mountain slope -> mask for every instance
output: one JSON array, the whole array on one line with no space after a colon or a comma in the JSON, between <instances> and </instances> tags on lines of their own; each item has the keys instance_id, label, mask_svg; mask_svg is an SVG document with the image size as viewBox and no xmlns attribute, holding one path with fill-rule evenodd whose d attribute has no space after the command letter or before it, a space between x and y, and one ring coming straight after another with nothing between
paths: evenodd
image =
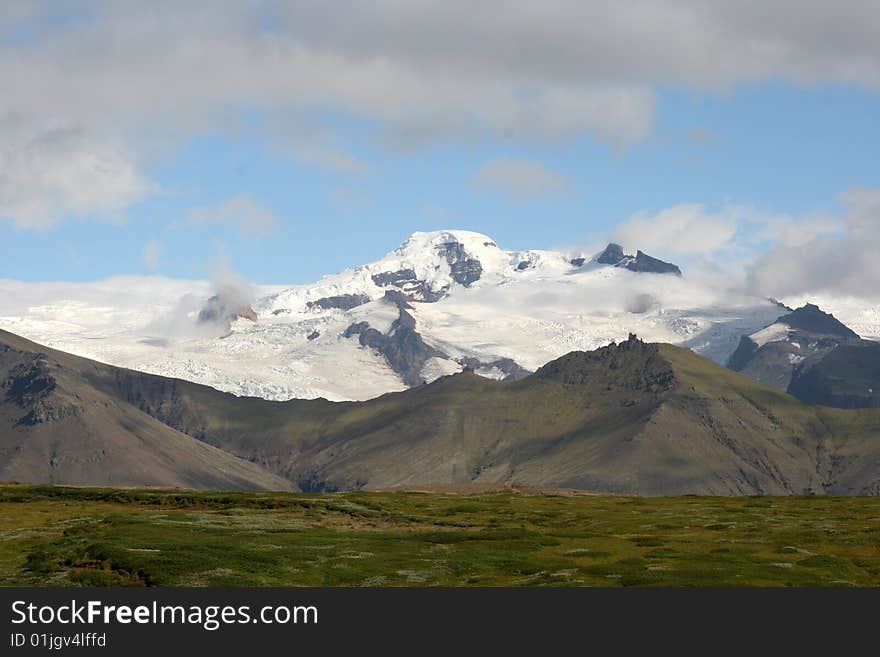
<instances>
[{"instance_id":1,"label":"mountain slope","mask_svg":"<svg viewBox=\"0 0 880 657\"><path fill-rule=\"evenodd\" d=\"M81 371L89 367L88 361L60 354L0 331L0 480L48 483L126 486L172 486L221 489L290 489L290 483L261 468L199 441L166 425L132 406L90 385Z\"/></svg>"},{"instance_id":2,"label":"mountain slope","mask_svg":"<svg viewBox=\"0 0 880 657\"><path fill-rule=\"evenodd\" d=\"M692 493L729 495L734 494L848 493L872 491L880 477L880 470L865 471L839 485L830 446L833 434L818 415L789 396L768 389L680 348L630 341L593 352L569 354L520 382L497 383L467 374L456 375L425 387L358 406L361 413L373 411L353 429L356 436L333 432L308 448L308 482L331 488L420 484L432 482L504 482L652 495ZM878 453L880 432L859 437L861 449Z\"/></svg>"},{"instance_id":3,"label":"mountain slope","mask_svg":"<svg viewBox=\"0 0 880 657\"><path fill-rule=\"evenodd\" d=\"M880 492L880 410L843 411L805 405L791 396L757 383L680 347L644 343L631 335L627 341L590 352L573 352L551 362L524 379L503 382L481 377L467 370L412 389L363 402L331 402L319 399L278 402L233 396L200 385L117 368L44 349L47 361L57 363L105 404L124 409L129 419L134 408L176 430L238 457L281 476L302 490L333 490L445 483L499 482L651 495L695 493L724 495L829 493L860 494ZM5 409L43 384L39 369L7 386ZM2 342L32 354L40 348L4 334ZM63 401L50 407L29 406L45 417L64 414ZM140 431L129 423L125 427L134 440ZM120 422L101 416L116 432ZM231 458L215 449L210 454Z\"/></svg>"},{"instance_id":4,"label":"mountain slope","mask_svg":"<svg viewBox=\"0 0 880 657\"><path fill-rule=\"evenodd\" d=\"M305 490L328 490L441 483L502 482L651 495L693 493L713 494L876 493L880 479L880 412L868 410L845 412L806 406L787 394L768 388L681 348L643 343L633 338L592 352L573 352L542 367L534 374L518 381L498 382L467 371L441 378L432 384L358 403L303 400L280 402L231 396L200 385L106 366L66 355L66 363L94 388L187 434L273 471Z\"/></svg>"},{"instance_id":5,"label":"mountain slope","mask_svg":"<svg viewBox=\"0 0 880 657\"><path fill-rule=\"evenodd\" d=\"M741 338L740 344L728 362L729 367L765 384L787 391L806 403L846 408L880 407L880 343L863 339L832 315L822 311L814 303L806 305L780 317L772 324L753 334Z\"/></svg>"}]
</instances>

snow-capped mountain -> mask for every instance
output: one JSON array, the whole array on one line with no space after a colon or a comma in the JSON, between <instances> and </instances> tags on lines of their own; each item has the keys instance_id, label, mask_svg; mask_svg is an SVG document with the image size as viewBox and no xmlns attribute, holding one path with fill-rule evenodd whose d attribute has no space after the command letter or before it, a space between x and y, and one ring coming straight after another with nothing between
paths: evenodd
<instances>
[{"instance_id":1,"label":"snow-capped mountain","mask_svg":"<svg viewBox=\"0 0 880 657\"><path fill-rule=\"evenodd\" d=\"M816 304L808 304L781 316L772 324L748 336L743 336L738 347L729 360L729 367L765 384L790 393L807 403L848 408L880 406L880 343L863 339L831 314L823 312Z\"/></svg>"},{"instance_id":2,"label":"snow-capped mountain","mask_svg":"<svg viewBox=\"0 0 880 657\"><path fill-rule=\"evenodd\" d=\"M335 400L371 398L467 368L494 378L516 378L569 351L594 349L636 332L644 340L680 344L722 363L732 355L742 335L749 335L772 323L781 313L777 303L715 288L691 277L672 264L640 252L630 256L613 244L598 254L569 254L546 250L506 251L487 235L467 231L449 230L415 234L380 260L330 275L311 285L260 287L151 278L112 279L89 285L0 282L0 326L34 341L118 366L190 380L233 393L275 399L326 397ZM861 329L864 336L880 335L880 313L872 330Z\"/></svg>"},{"instance_id":3,"label":"snow-capped mountain","mask_svg":"<svg viewBox=\"0 0 880 657\"><path fill-rule=\"evenodd\" d=\"M771 324L752 334L743 336L740 343L728 362L729 368L739 371L756 380L781 390L787 390L794 374L802 364L816 362L840 345L860 342L861 338L832 315L824 312L815 304L807 304L802 307L782 315Z\"/></svg>"}]
</instances>

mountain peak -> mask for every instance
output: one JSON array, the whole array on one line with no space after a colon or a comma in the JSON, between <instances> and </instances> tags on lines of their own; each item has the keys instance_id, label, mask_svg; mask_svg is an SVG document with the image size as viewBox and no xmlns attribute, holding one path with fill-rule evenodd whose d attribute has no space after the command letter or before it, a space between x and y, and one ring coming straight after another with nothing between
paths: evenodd
<instances>
[{"instance_id":1,"label":"mountain peak","mask_svg":"<svg viewBox=\"0 0 880 657\"><path fill-rule=\"evenodd\" d=\"M596 262L603 264L617 265L619 263L626 257L622 248L619 244L613 243L609 243L603 251L596 258Z\"/></svg>"},{"instance_id":2,"label":"mountain peak","mask_svg":"<svg viewBox=\"0 0 880 657\"><path fill-rule=\"evenodd\" d=\"M820 334L840 336L846 338L859 338L857 334L829 313L825 313L816 304L808 303L788 314L778 317L777 322L793 328Z\"/></svg>"},{"instance_id":3,"label":"mountain peak","mask_svg":"<svg viewBox=\"0 0 880 657\"><path fill-rule=\"evenodd\" d=\"M628 339L618 344L614 342L590 352L578 351L571 352L541 367L534 376L541 378L558 380L566 384L586 384L603 391L622 389L654 393L669 390L675 385L675 375L668 360L663 357L657 344L644 342L631 332Z\"/></svg>"},{"instance_id":4,"label":"mountain peak","mask_svg":"<svg viewBox=\"0 0 880 657\"><path fill-rule=\"evenodd\" d=\"M597 263L611 265L617 267L622 267L634 272L655 273L671 273L679 276L683 275L680 268L674 264L655 258L638 250L635 256L627 255L619 244L609 243L606 247L595 259Z\"/></svg>"},{"instance_id":5,"label":"mountain peak","mask_svg":"<svg viewBox=\"0 0 880 657\"><path fill-rule=\"evenodd\" d=\"M496 242L487 235L471 231L452 229L439 230L423 232L417 231L413 233L393 252L401 256L417 254L421 252L434 252L437 248L447 244L457 244L469 250L478 251L485 249L498 249Z\"/></svg>"}]
</instances>

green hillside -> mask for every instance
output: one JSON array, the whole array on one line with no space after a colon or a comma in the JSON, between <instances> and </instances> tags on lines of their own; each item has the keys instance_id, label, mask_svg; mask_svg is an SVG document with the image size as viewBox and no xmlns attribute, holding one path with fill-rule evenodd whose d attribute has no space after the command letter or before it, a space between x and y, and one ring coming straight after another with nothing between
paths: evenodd
<instances>
[{"instance_id":1,"label":"green hillside","mask_svg":"<svg viewBox=\"0 0 880 657\"><path fill-rule=\"evenodd\" d=\"M79 384L164 423L168 427L282 477L304 491L329 491L431 484L506 483L641 495L876 494L880 488L880 409L841 411L809 406L683 349L667 345L646 344L635 338L591 352L571 352L520 381L498 382L465 371L427 385L364 402L332 403L325 400L278 402L236 397L203 386L116 368L45 349L48 358L75 375ZM6 338L21 351L39 348L18 338Z\"/></svg>"}]
</instances>

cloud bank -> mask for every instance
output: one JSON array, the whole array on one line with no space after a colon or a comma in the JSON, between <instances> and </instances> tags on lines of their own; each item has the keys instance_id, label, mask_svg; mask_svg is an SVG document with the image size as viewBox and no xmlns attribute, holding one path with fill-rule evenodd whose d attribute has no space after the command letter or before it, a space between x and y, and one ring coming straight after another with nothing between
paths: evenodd
<instances>
[{"instance_id":1,"label":"cloud bank","mask_svg":"<svg viewBox=\"0 0 880 657\"><path fill-rule=\"evenodd\" d=\"M880 189L856 188L843 193L839 199L844 210L839 233L830 233L805 230L798 240L782 241L758 258L748 273L749 290L757 293L783 296L817 292L844 295L857 295L880 301Z\"/></svg>"},{"instance_id":2,"label":"cloud bank","mask_svg":"<svg viewBox=\"0 0 880 657\"><path fill-rule=\"evenodd\" d=\"M643 212L637 213L617 226L612 235L612 240L633 248L638 248L649 253L663 251L672 254L688 254L709 255L729 245L737 231L738 219L733 212L727 209L717 213L711 213L701 204L681 204L661 211L653 215Z\"/></svg>"},{"instance_id":3,"label":"cloud bank","mask_svg":"<svg viewBox=\"0 0 880 657\"><path fill-rule=\"evenodd\" d=\"M60 120L33 122L20 117L0 114L0 220L11 220L19 229L50 229L66 216L111 215L142 199L158 188L141 174L131 156L109 138L89 133L84 127Z\"/></svg>"},{"instance_id":4,"label":"cloud bank","mask_svg":"<svg viewBox=\"0 0 880 657\"><path fill-rule=\"evenodd\" d=\"M589 135L619 146L639 139L651 130L658 85L717 91L741 83L773 79L802 84L851 84L880 89L880 3L861 1L778 0L772 3L674 0L549 0L517 2L487 0L478 4L444 0L410 3L393 0L347 3L234 0L213 3L209 12L202 3L68 0L64 2L12 2L0 20L0 76L15 90L0 97L0 118L29 117L3 136L0 159L0 215L23 228L49 227L66 214L112 213L142 198L150 189L140 165L145 155L221 124L239 109L260 109L294 122L310 112L327 110L374 121L386 143L401 149L488 133L514 140L560 140ZM360 172L364 165L333 144L299 148L297 157L304 162L342 172ZM39 126L50 120L60 120L74 132L44 134Z\"/></svg>"}]
</instances>

